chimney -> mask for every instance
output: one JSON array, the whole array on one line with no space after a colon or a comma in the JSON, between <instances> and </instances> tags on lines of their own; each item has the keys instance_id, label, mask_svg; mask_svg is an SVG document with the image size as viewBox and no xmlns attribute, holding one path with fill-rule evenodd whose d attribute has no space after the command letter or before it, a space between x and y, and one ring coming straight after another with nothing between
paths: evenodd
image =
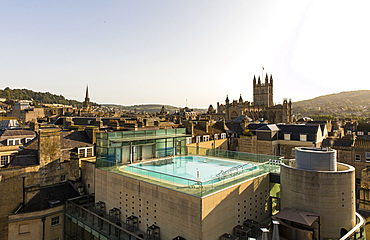
<instances>
[{"instance_id":1,"label":"chimney","mask_svg":"<svg viewBox=\"0 0 370 240\"><path fill-rule=\"evenodd\" d=\"M44 166L50 163L55 161L60 160L61 155L60 134L60 130L55 128L51 129L43 129L39 130L38 153L39 160L40 166Z\"/></svg>"}]
</instances>

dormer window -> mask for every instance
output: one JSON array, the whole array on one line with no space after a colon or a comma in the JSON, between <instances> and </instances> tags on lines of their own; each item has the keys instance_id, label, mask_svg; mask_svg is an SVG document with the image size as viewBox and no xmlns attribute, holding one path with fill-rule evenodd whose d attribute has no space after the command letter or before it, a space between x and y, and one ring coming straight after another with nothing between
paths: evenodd
<instances>
[{"instance_id":1,"label":"dormer window","mask_svg":"<svg viewBox=\"0 0 370 240\"><path fill-rule=\"evenodd\" d=\"M25 143L27 143L32 140L34 139L32 138L25 138L24 142L25 140Z\"/></svg>"},{"instance_id":2,"label":"dormer window","mask_svg":"<svg viewBox=\"0 0 370 240\"><path fill-rule=\"evenodd\" d=\"M300 134L300 141L307 141L307 135L305 134Z\"/></svg>"},{"instance_id":3,"label":"dormer window","mask_svg":"<svg viewBox=\"0 0 370 240\"><path fill-rule=\"evenodd\" d=\"M187 145L192 143L192 137L187 137L186 139L186 143Z\"/></svg>"},{"instance_id":4,"label":"dormer window","mask_svg":"<svg viewBox=\"0 0 370 240\"><path fill-rule=\"evenodd\" d=\"M218 134L214 134L214 140L218 140Z\"/></svg>"},{"instance_id":5,"label":"dormer window","mask_svg":"<svg viewBox=\"0 0 370 240\"><path fill-rule=\"evenodd\" d=\"M21 141L21 139L17 138L19 139L8 139L7 142L8 147L9 146L20 145Z\"/></svg>"},{"instance_id":6,"label":"dormer window","mask_svg":"<svg viewBox=\"0 0 370 240\"><path fill-rule=\"evenodd\" d=\"M81 158L91 157L94 156L93 147L86 147L84 148L78 148L78 157Z\"/></svg>"},{"instance_id":7,"label":"dormer window","mask_svg":"<svg viewBox=\"0 0 370 240\"><path fill-rule=\"evenodd\" d=\"M357 134L358 135L360 136L361 134L361 136L365 134L364 133L363 131L358 131Z\"/></svg>"},{"instance_id":8,"label":"dormer window","mask_svg":"<svg viewBox=\"0 0 370 240\"><path fill-rule=\"evenodd\" d=\"M291 134L289 133L287 134L286 132L284 135L284 140L290 140L290 138Z\"/></svg>"},{"instance_id":9,"label":"dormer window","mask_svg":"<svg viewBox=\"0 0 370 240\"><path fill-rule=\"evenodd\" d=\"M221 139L226 139L226 133L221 133Z\"/></svg>"},{"instance_id":10,"label":"dormer window","mask_svg":"<svg viewBox=\"0 0 370 240\"><path fill-rule=\"evenodd\" d=\"M201 136L196 136L196 143L199 143L200 141Z\"/></svg>"},{"instance_id":11,"label":"dormer window","mask_svg":"<svg viewBox=\"0 0 370 240\"><path fill-rule=\"evenodd\" d=\"M1 156L1 159L0 166L4 166L4 165L8 164L9 160L9 156L7 155L5 156Z\"/></svg>"},{"instance_id":12,"label":"dormer window","mask_svg":"<svg viewBox=\"0 0 370 240\"><path fill-rule=\"evenodd\" d=\"M204 135L203 137L203 141L209 141L209 135Z\"/></svg>"},{"instance_id":13,"label":"dormer window","mask_svg":"<svg viewBox=\"0 0 370 240\"><path fill-rule=\"evenodd\" d=\"M351 130L347 130L347 135L353 134L352 133L352 131Z\"/></svg>"}]
</instances>

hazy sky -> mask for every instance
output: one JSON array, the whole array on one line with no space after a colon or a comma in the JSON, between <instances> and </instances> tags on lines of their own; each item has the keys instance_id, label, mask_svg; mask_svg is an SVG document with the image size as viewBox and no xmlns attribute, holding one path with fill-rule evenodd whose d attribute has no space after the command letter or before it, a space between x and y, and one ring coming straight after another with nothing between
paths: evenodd
<instances>
[{"instance_id":1,"label":"hazy sky","mask_svg":"<svg viewBox=\"0 0 370 240\"><path fill-rule=\"evenodd\" d=\"M282 102L284 97L296 101L341 91L370 89L369 71L370 41L370 1L326 1L224 0L187 0L77 1L73 0L17 1L1 0L0 5L0 88L26 88L38 91L61 94L70 99L83 100L87 83L89 87L91 101L102 103L114 103L126 105L148 103L155 103L185 106L187 100L190 107L206 107L210 104L223 103L228 93L230 99L238 99L240 93L245 100L252 101L252 75L260 75L263 67L274 79L274 102Z\"/></svg>"}]
</instances>

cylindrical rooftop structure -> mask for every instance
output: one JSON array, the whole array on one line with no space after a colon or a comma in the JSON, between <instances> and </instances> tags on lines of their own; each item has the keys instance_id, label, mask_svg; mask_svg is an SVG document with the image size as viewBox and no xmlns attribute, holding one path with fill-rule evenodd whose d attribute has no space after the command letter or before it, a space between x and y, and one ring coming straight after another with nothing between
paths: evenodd
<instances>
[{"instance_id":1,"label":"cylindrical rooftop structure","mask_svg":"<svg viewBox=\"0 0 370 240\"><path fill-rule=\"evenodd\" d=\"M336 151L329 148L297 147L295 148L296 158L295 165L296 163L296 168L304 170L319 171L337 171Z\"/></svg>"}]
</instances>

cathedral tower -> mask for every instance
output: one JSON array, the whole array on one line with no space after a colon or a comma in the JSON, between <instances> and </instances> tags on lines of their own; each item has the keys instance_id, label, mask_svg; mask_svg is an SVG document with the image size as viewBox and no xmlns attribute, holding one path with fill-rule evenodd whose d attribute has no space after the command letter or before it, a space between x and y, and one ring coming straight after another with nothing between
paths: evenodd
<instances>
[{"instance_id":1,"label":"cathedral tower","mask_svg":"<svg viewBox=\"0 0 370 240\"><path fill-rule=\"evenodd\" d=\"M261 84L261 80L259 76L258 79L258 83L256 83L256 79L254 75L253 84L253 102L255 106L259 106L268 107L273 106L273 82L272 75L270 75L270 82L268 76L266 73L265 82Z\"/></svg>"}]
</instances>

